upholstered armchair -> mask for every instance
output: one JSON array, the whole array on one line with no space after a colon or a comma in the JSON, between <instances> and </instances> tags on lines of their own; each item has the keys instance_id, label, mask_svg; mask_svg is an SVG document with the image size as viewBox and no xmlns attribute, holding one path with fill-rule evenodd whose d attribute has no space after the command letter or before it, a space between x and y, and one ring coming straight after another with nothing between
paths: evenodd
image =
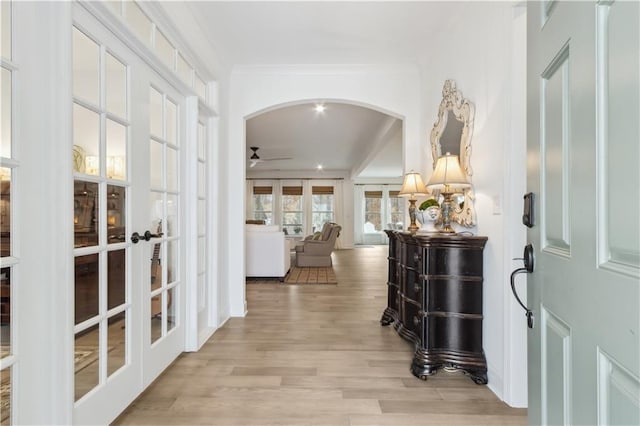
<instances>
[{"instance_id":1,"label":"upholstered armchair","mask_svg":"<svg viewBox=\"0 0 640 426\"><path fill-rule=\"evenodd\" d=\"M307 237L304 241L300 242L296 247L296 266L301 267L323 267L332 265L331 254L342 227L334 223L325 224L321 233L317 239Z\"/></svg>"}]
</instances>

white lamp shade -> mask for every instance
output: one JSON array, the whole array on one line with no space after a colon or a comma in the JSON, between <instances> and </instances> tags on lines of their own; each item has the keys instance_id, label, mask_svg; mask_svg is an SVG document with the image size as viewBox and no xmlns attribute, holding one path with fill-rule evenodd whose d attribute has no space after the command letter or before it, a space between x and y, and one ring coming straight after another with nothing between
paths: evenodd
<instances>
[{"instance_id":1,"label":"white lamp shade","mask_svg":"<svg viewBox=\"0 0 640 426\"><path fill-rule=\"evenodd\" d=\"M443 190L447 186L450 188L466 188L470 186L469 179L460 166L457 155L449 154L448 153L437 159L436 166L427 185L428 189L436 189Z\"/></svg>"},{"instance_id":2,"label":"white lamp shade","mask_svg":"<svg viewBox=\"0 0 640 426\"><path fill-rule=\"evenodd\" d=\"M420 173L411 171L404 176L404 181L401 189L398 195L401 196L412 197L415 195L423 195L428 193L428 191L422 180Z\"/></svg>"},{"instance_id":3,"label":"white lamp shade","mask_svg":"<svg viewBox=\"0 0 640 426\"><path fill-rule=\"evenodd\" d=\"M427 187L433 190L443 190L447 187L452 188L465 188L471 186L467 176L462 170L459 163L458 155L447 154L438 158L434 171L427 185Z\"/></svg>"}]
</instances>

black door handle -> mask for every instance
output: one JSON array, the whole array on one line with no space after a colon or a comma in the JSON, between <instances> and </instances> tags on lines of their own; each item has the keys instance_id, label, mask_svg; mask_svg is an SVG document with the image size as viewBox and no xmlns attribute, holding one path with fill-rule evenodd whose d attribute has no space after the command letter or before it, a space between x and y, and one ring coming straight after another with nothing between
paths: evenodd
<instances>
[{"instance_id":1,"label":"black door handle","mask_svg":"<svg viewBox=\"0 0 640 426\"><path fill-rule=\"evenodd\" d=\"M161 237L164 233L153 234L148 230L147 229L142 235L137 232L133 232L131 236L131 239L132 243L136 244L141 240L148 241L152 238L157 238Z\"/></svg>"},{"instance_id":2,"label":"black door handle","mask_svg":"<svg viewBox=\"0 0 640 426\"><path fill-rule=\"evenodd\" d=\"M152 238L159 238L164 234L162 233L152 234L148 229L144 234L144 238L147 242L148 241Z\"/></svg>"},{"instance_id":3,"label":"black door handle","mask_svg":"<svg viewBox=\"0 0 640 426\"><path fill-rule=\"evenodd\" d=\"M514 295L517 301L520 305L525 311L527 319L527 324L529 328L533 328L533 312L525 305L523 303L520 299L515 288L515 276L520 273L528 273L527 268L518 268L512 272L511 277L511 288Z\"/></svg>"},{"instance_id":4,"label":"black door handle","mask_svg":"<svg viewBox=\"0 0 640 426\"><path fill-rule=\"evenodd\" d=\"M522 259L524 263L524 267L514 270L511 274L510 280L511 284L511 288L514 295L517 301L520 305L525 311L527 319L527 324L529 328L533 328L533 312L522 302L517 293L515 286L515 275L522 273L533 273L534 267L533 248L531 244L525 245L524 254Z\"/></svg>"}]
</instances>

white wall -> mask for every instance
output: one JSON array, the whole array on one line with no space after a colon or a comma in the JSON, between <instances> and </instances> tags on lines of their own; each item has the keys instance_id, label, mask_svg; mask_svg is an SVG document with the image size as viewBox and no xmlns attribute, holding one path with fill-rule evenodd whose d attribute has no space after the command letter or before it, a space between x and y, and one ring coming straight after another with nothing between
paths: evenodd
<instances>
[{"instance_id":1,"label":"white wall","mask_svg":"<svg viewBox=\"0 0 640 426\"><path fill-rule=\"evenodd\" d=\"M413 153L420 152L420 94L416 89L419 85L419 74L416 66L326 66L243 67L233 70L231 77L228 130L229 134L226 158L228 164L227 187L229 198L227 206L228 230L241 235L245 216L236 212L244 212L245 146L245 119L256 113L279 105L307 100L340 100L376 109L403 119L404 123L405 146ZM231 316L243 316L246 311L244 276L244 238L227 238L228 244L227 256L230 310ZM406 167L418 169L423 162L421 156L411 155L403 159ZM353 213L350 218L345 211L344 234L353 235L353 230L345 227L353 225ZM353 204L351 191L344 190L345 205ZM350 186L345 182L345 188Z\"/></svg>"},{"instance_id":2,"label":"white wall","mask_svg":"<svg viewBox=\"0 0 640 426\"><path fill-rule=\"evenodd\" d=\"M512 406L527 406L526 347L526 323L524 315L511 294L509 283L509 272L516 267L511 258L521 257L526 229L520 223L525 182L525 73L526 51L524 7L515 8L505 5L501 7L481 8L474 22L461 22L434 42L440 49L430 51L430 60L422 66L422 87L426 133L430 131L436 119L443 84L446 79L454 79L463 95L475 104L475 125L472 137L471 164L474 172L472 179L476 194L477 226L472 232L489 237L484 256L484 312L483 330L484 348L488 364L489 387L500 397ZM428 168L431 168L431 153L427 152Z\"/></svg>"}]
</instances>

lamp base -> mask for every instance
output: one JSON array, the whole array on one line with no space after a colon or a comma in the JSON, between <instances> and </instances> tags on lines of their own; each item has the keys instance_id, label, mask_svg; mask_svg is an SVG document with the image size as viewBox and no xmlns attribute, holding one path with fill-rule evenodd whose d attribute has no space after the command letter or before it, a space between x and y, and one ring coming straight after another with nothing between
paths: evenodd
<instances>
[{"instance_id":1,"label":"lamp base","mask_svg":"<svg viewBox=\"0 0 640 426\"><path fill-rule=\"evenodd\" d=\"M418 226L413 224L410 224L407 229L408 231L412 233L416 233L417 231L421 229L422 228Z\"/></svg>"},{"instance_id":2,"label":"lamp base","mask_svg":"<svg viewBox=\"0 0 640 426\"><path fill-rule=\"evenodd\" d=\"M439 232L444 233L456 233L456 231L449 225L447 226L442 228Z\"/></svg>"},{"instance_id":3,"label":"lamp base","mask_svg":"<svg viewBox=\"0 0 640 426\"><path fill-rule=\"evenodd\" d=\"M410 204L408 209L410 218L410 224L407 229L408 229L408 231L412 233L416 233L420 228L421 227L416 224L416 203L417 199L414 199L410 198L409 201Z\"/></svg>"},{"instance_id":4,"label":"lamp base","mask_svg":"<svg viewBox=\"0 0 640 426\"><path fill-rule=\"evenodd\" d=\"M447 192L443 192L442 194L444 198L442 205L442 220L443 218L442 228L439 232L446 233L453 233L457 232L451 227L451 217L452 209L451 203L453 202L451 197L453 193Z\"/></svg>"}]
</instances>

